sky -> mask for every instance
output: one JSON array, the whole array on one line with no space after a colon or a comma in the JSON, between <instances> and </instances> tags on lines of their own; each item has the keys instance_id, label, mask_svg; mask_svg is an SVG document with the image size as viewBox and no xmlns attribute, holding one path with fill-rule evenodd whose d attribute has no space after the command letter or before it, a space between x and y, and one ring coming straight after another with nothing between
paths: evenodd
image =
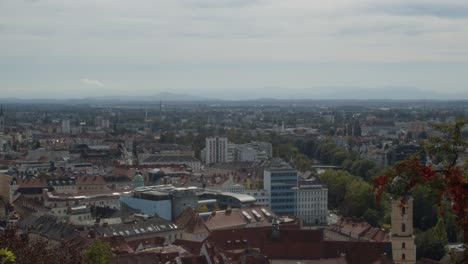
<instances>
[{"instance_id":1,"label":"sky","mask_svg":"<svg viewBox=\"0 0 468 264\"><path fill-rule=\"evenodd\" d=\"M302 0L46 0L0 0L0 97L35 98L79 98L93 96L149 96L164 92L194 95L210 98L233 99L251 99L255 98L314 99L468 99L468 0L336 0L324 1Z\"/></svg>"}]
</instances>

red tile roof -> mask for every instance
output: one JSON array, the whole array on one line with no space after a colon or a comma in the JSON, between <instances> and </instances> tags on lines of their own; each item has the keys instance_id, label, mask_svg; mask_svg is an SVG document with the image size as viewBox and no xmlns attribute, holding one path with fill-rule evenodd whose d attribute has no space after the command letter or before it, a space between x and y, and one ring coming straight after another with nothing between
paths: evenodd
<instances>
[{"instance_id":1,"label":"red tile roof","mask_svg":"<svg viewBox=\"0 0 468 264\"><path fill-rule=\"evenodd\" d=\"M47 187L47 180L45 179L17 179L16 181L18 186L21 187L31 187L29 188L36 187Z\"/></svg>"},{"instance_id":2,"label":"red tile roof","mask_svg":"<svg viewBox=\"0 0 468 264\"><path fill-rule=\"evenodd\" d=\"M103 177L101 176L78 176L80 177L76 177L75 181L77 186L92 185L105 185L106 183Z\"/></svg>"},{"instance_id":3,"label":"red tile roof","mask_svg":"<svg viewBox=\"0 0 468 264\"><path fill-rule=\"evenodd\" d=\"M274 213L267 208L260 206L252 206L254 207L242 208L238 209L238 208L221 211L214 212L206 219L205 224L207 228L211 231L221 229L248 226L272 226L269 219L271 217L275 217ZM266 210L270 215L270 217L263 213L261 209Z\"/></svg>"},{"instance_id":4,"label":"red tile roof","mask_svg":"<svg viewBox=\"0 0 468 264\"><path fill-rule=\"evenodd\" d=\"M200 255L200 251L203 244L203 242L188 240L178 239L173 242L174 246L175 245L181 246L182 247L187 251L194 255Z\"/></svg>"},{"instance_id":5,"label":"red tile roof","mask_svg":"<svg viewBox=\"0 0 468 264\"><path fill-rule=\"evenodd\" d=\"M331 259L339 257L342 253L346 254L346 259L349 264L354 264L371 263L379 259L383 253L390 248L390 243L371 242L359 241L324 241L322 230L307 230L295 228L287 228L280 226L280 235L278 239L271 238L271 227L260 227L237 229L214 230L206 240L214 243L217 247L223 250L231 250L242 249L247 247L260 249L260 251L271 259L290 259L307 260Z\"/></svg>"}]
</instances>

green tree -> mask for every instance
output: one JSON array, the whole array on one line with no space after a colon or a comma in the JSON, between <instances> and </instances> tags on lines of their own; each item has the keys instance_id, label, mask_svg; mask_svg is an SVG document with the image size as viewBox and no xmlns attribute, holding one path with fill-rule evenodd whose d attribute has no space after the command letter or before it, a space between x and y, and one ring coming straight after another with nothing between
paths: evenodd
<instances>
[{"instance_id":1,"label":"green tree","mask_svg":"<svg viewBox=\"0 0 468 264\"><path fill-rule=\"evenodd\" d=\"M456 216L456 220L459 227L464 229L464 242L468 242L468 209L468 200L465 195L468 184L468 163L459 164L460 156L464 149L468 148L468 141L461 135L462 128L468 125L468 117L458 118L455 122L444 124L434 126L438 132L437 136L433 136L424 142L425 152L426 155L432 157L433 164L425 164L416 156L411 157L395 164L391 170L380 176L373 179L377 200L384 191L390 191L394 197L402 197L402 203L404 203L404 198L409 195L420 186L428 188L429 192L437 198L433 205L437 206L440 212L444 212L444 204L450 203L452 211ZM453 229L450 228L452 234Z\"/></svg>"},{"instance_id":2,"label":"green tree","mask_svg":"<svg viewBox=\"0 0 468 264\"><path fill-rule=\"evenodd\" d=\"M417 233L415 241L416 247L417 259L426 258L432 259L438 261L445 255L444 242L437 240L434 236L434 230L432 229L426 230L428 231Z\"/></svg>"},{"instance_id":3,"label":"green tree","mask_svg":"<svg viewBox=\"0 0 468 264\"><path fill-rule=\"evenodd\" d=\"M206 206L208 205L200 205L198 209L198 212L201 213L205 213L209 211L208 207Z\"/></svg>"},{"instance_id":4,"label":"green tree","mask_svg":"<svg viewBox=\"0 0 468 264\"><path fill-rule=\"evenodd\" d=\"M427 230L436 224L437 220L437 210L435 205L436 199L431 193L429 187L420 185L414 188L412 195L414 199L413 204L413 222L415 227L423 231Z\"/></svg>"},{"instance_id":5,"label":"green tree","mask_svg":"<svg viewBox=\"0 0 468 264\"><path fill-rule=\"evenodd\" d=\"M352 178L349 173L345 171L341 171L327 170L323 174L319 176L321 180L325 182L328 188L329 199L328 200L330 208L333 209L337 208L344 201L347 187L347 185L351 182Z\"/></svg>"},{"instance_id":6,"label":"green tree","mask_svg":"<svg viewBox=\"0 0 468 264\"><path fill-rule=\"evenodd\" d=\"M439 217L437 224L431 229L432 231L432 235L433 239L439 242L443 243L444 246L447 245L448 241L446 229L444 221L442 217Z\"/></svg>"},{"instance_id":7,"label":"green tree","mask_svg":"<svg viewBox=\"0 0 468 264\"><path fill-rule=\"evenodd\" d=\"M112 259L112 253L110 245L106 242L101 240L94 240L83 253L83 256L85 263L90 264L107 264L111 263Z\"/></svg>"},{"instance_id":8,"label":"green tree","mask_svg":"<svg viewBox=\"0 0 468 264\"><path fill-rule=\"evenodd\" d=\"M372 206L373 199L371 191L371 186L367 183L357 180L353 180L347 187L345 197L343 202L341 205L341 212L346 216L352 216L359 217L363 216L367 209Z\"/></svg>"},{"instance_id":9,"label":"green tree","mask_svg":"<svg viewBox=\"0 0 468 264\"><path fill-rule=\"evenodd\" d=\"M6 248L1 248L0 251L0 264L7 264L14 263L16 259L16 258L13 252Z\"/></svg>"}]
</instances>

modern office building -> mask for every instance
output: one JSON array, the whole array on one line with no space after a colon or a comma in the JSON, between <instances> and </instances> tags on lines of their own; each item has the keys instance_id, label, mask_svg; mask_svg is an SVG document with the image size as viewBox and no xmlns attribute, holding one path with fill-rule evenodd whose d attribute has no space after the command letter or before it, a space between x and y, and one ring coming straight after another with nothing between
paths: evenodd
<instances>
[{"instance_id":1,"label":"modern office building","mask_svg":"<svg viewBox=\"0 0 468 264\"><path fill-rule=\"evenodd\" d=\"M296 203L295 192L294 187L297 187L298 179L297 171L287 163L279 159L274 159L271 163L269 167L264 170L264 188L271 196L271 209L275 214L282 215L295 215Z\"/></svg>"}]
</instances>

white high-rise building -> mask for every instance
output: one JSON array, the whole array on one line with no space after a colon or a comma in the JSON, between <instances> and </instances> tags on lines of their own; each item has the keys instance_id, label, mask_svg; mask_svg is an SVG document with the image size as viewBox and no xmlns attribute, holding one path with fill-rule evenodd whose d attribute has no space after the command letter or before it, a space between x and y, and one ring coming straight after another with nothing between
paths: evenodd
<instances>
[{"instance_id":1,"label":"white high-rise building","mask_svg":"<svg viewBox=\"0 0 468 264\"><path fill-rule=\"evenodd\" d=\"M310 225L323 225L327 223L328 206L328 190L322 182L316 178L313 179L299 182L298 187L294 188L296 192L296 216L304 221L305 224Z\"/></svg>"},{"instance_id":2,"label":"white high-rise building","mask_svg":"<svg viewBox=\"0 0 468 264\"><path fill-rule=\"evenodd\" d=\"M209 137L211 138L206 138L205 157L205 161L207 164L216 163L223 163L227 162L228 154L228 139L224 137Z\"/></svg>"},{"instance_id":3,"label":"white high-rise building","mask_svg":"<svg viewBox=\"0 0 468 264\"><path fill-rule=\"evenodd\" d=\"M62 120L62 133L65 134L70 134L71 132L70 121L69 119L66 119Z\"/></svg>"}]
</instances>

